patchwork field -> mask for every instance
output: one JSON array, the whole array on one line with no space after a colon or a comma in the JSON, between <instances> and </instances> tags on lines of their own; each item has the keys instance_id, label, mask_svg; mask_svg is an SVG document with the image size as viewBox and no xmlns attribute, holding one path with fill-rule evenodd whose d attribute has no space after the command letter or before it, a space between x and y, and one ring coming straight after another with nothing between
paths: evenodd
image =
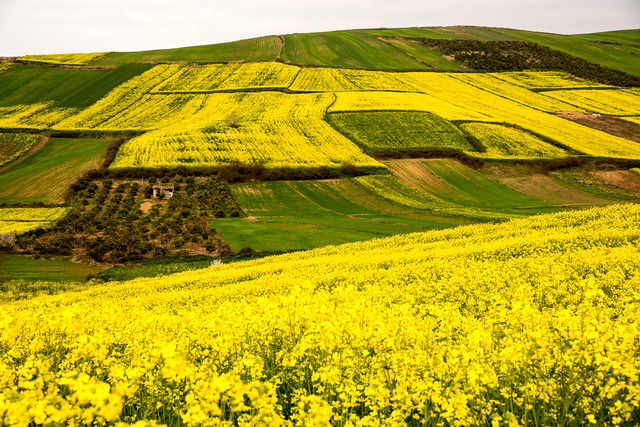
<instances>
[{"instance_id":1,"label":"patchwork field","mask_svg":"<svg viewBox=\"0 0 640 427\"><path fill-rule=\"evenodd\" d=\"M445 207L436 198L417 192L390 176L373 176L353 179L310 181L287 181L250 184L238 184L231 187L234 196L246 213L247 218L214 220L213 225L235 251L247 247L260 251L281 251L305 249L321 246L438 228L445 228L473 221L462 216L450 216L430 210Z\"/></svg>"},{"instance_id":2,"label":"patchwork field","mask_svg":"<svg viewBox=\"0 0 640 427\"><path fill-rule=\"evenodd\" d=\"M17 373L29 368L29 379L15 386L11 375L2 376L2 386L14 390L3 402L4 418L10 423L26 422L38 416L32 408L43 407L49 421L90 420L113 422L130 417L197 424L203 420L283 421L289 416L302 423L356 422L364 417L371 422L402 424L409 416L422 423L437 419L447 423L476 424L499 416L556 425L567 417L582 425L592 419L637 421L636 396L637 345L640 337L636 323L640 309L635 295L640 265L638 233L639 207L629 205L521 219L500 225L480 225L387 238L221 266L169 276L95 286L84 291L3 303L1 348L11 349L13 357L3 359L4 370ZM79 397L86 390L100 390L99 396L89 401L94 411L89 419ZM608 391L614 400L589 392L589 386ZM463 402L453 410L448 402ZM64 404L64 414L52 409Z\"/></svg>"},{"instance_id":3,"label":"patchwork field","mask_svg":"<svg viewBox=\"0 0 640 427\"><path fill-rule=\"evenodd\" d=\"M37 62L54 64L65 65L85 65L108 53L106 52L100 52L96 53L89 53L67 54L39 55L28 55L19 57L18 60L21 61Z\"/></svg>"},{"instance_id":4,"label":"patchwork field","mask_svg":"<svg viewBox=\"0 0 640 427\"><path fill-rule=\"evenodd\" d=\"M73 181L85 171L98 166L103 159L110 140L106 139L51 138L44 146L27 158L0 173L0 203L30 203L34 202L53 203L63 203L65 194Z\"/></svg>"},{"instance_id":5,"label":"patchwork field","mask_svg":"<svg viewBox=\"0 0 640 427\"><path fill-rule=\"evenodd\" d=\"M355 30L269 36L219 44L147 51L0 57L0 425L587 425L640 425L640 298L640 49L640 30L566 36L496 28L456 26Z\"/></svg>"},{"instance_id":6,"label":"patchwork field","mask_svg":"<svg viewBox=\"0 0 640 427\"><path fill-rule=\"evenodd\" d=\"M487 150L480 154L481 157L494 158L561 158L567 156L567 151L550 144L531 134L519 129L499 124L473 122L461 124L460 128L473 137Z\"/></svg>"}]
</instances>

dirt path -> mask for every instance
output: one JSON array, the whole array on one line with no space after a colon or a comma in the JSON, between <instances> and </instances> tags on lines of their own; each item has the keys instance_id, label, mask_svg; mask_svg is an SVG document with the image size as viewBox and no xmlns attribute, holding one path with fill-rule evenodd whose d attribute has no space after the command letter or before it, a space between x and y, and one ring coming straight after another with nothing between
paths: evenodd
<instances>
[{"instance_id":1,"label":"dirt path","mask_svg":"<svg viewBox=\"0 0 640 427\"><path fill-rule=\"evenodd\" d=\"M0 168L0 173L1 173L21 162L33 154L44 146L49 139L47 136L41 135L40 142L31 147L25 154L8 164Z\"/></svg>"},{"instance_id":2,"label":"dirt path","mask_svg":"<svg viewBox=\"0 0 640 427\"><path fill-rule=\"evenodd\" d=\"M281 54L283 50L285 44L285 40L284 35L278 35L279 38L281 42L280 48L278 52L276 57L276 61L280 60L281 58Z\"/></svg>"}]
</instances>

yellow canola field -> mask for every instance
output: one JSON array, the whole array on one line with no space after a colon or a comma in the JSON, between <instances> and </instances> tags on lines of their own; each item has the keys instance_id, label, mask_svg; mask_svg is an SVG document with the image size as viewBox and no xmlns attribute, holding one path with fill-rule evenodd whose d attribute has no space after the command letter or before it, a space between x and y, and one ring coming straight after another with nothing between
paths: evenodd
<instances>
[{"instance_id":1,"label":"yellow canola field","mask_svg":"<svg viewBox=\"0 0 640 427\"><path fill-rule=\"evenodd\" d=\"M28 55L19 57L18 60L20 60L65 65L85 65L97 58L103 56L109 52L96 52L94 53L80 53L62 54L40 55Z\"/></svg>"},{"instance_id":2,"label":"yellow canola field","mask_svg":"<svg viewBox=\"0 0 640 427\"><path fill-rule=\"evenodd\" d=\"M640 124L640 116L635 116L637 117L622 117L622 119L623 119L630 122Z\"/></svg>"},{"instance_id":3,"label":"yellow canola field","mask_svg":"<svg viewBox=\"0 0 640 427\"><path fill-rule=\"evenodd\" d=\"M435 97L430 94L422 93L378 92L336 92L336 101L327 111L332 112L373 111L423 111L432 112L447 120L494 120L493 116L474 111L449 102L445 99Z\"/></svg>"},{"instance_id":4,"label":"yellow canola field","mask_svg":"<svg viewBox=\"0 0 640 427\"><path fill-rule=\"evenodd\" d=\"M484 123L466 123L459 126L466 132L474 137L486 148L486 152L482 153L471 153L474 155L487 158L561 158L569 155L566 151L545 142L535 136L521 130L498 124Z\"/></svg>"},{"instance_id":5,"label":"yellow canola field","mask_svg":"<svg viewBox=\"0 0 640 427\"><path fill-rule=\"evenodd\" d=\"M5 128L26 128L38 130L44 130L53 127L58 123L76 114L79 110L75 108L57 107L53 107L53 101L47 103L25 104L4 107L0 107L0 127Z\"/></svg>"},{"instance_id":6,"label":"yellow canola field","mask_svg":"<svg viewBox=\"0 0 640 427\"><path fill-rule=\"evenodd\" d=\"M631 90L613 90L605 89L603 90L570 90L548 91L544 92L544 95L576 106L584 110L603 114L614 115L629 115L640 114L640 92L635 92Z\"/></svg>"},{"instance_id":7,"label":"yellow canola field","mask_svg":"<svg viewBox=\"0 0 640 427\"><path fill-rule=\"evenodd\" d=\"M489 92L508 99L527 107L546 112L554 113L562 111L583 111L574 106L529 90L507 82L500 80L498 74L472 73L456 73L450 75L454 78L470 85L478 89Z\"/></svg>"},{"instance_id":8,"label":"yellow canola field","mask_svg":"<svg viewBox=\"0 0 640 427\"><path fill-rule=\"evenodd\" d=\"M157 87L167 81L180 72L180 66L163 64L155 67L127 81L114 89L96 103L53 127L57 130L90 130L94 129L111 130L123 130L132 129L145 130L155 128L154 119L158 113L145 111L151 102L165 103L167 101L155 95L147 95ZM173 97L168 100L181 99ZM139 116L143 116L144 120L140 120ZM149 101L153 97L154 101Z\"/></svg>"},{"instance_id":9,"label":"yellow canola field","mask_svg":"<svg viewBox=\"0 0 640 427\"><path fill-rule=\"evenodd\" d=\"M155 93L170 92L207 92L225 90L254 89L265 88L288 88L292 83L301 68L295 66L274 62L263 62L259 63L227 64L216 64L200 66L193 66L171 65L176 71L175 75L154 90Z\"/></svg>"},{"instance_id":10,"label":"yellow canola field","mask_svg":"<svg viewBox=\"0 0 640 427\"><path fill-rule=\"evenodd\" d=\"M275 62L190 67L174 64L161 64L121 85L90 107L76 114L72 109L47 109L46 105L10 107L16 111L0 114L0 126L33 127L39 129L50 126L55 130L156 131L129 142L130 151L116 163L117 167L167 165L211 166L236 161L264 161L271 165L285 165L289 156L289 165L333 165L343 160L363 164L376 164L371 158L363 158L355 146L324 123L317 121L326 112L391 110L428 111L449 120L503 122L513 124L549 138L584 155L640 159L640 148L637 143L554 116L545 111L581 110L563 101L500 80L497 73L490 75L471 73L390 73L370 71L296 67ZM287 88L300 91L335 91L335 103L325 102L330 93L314 93L315 98L298 98L303 94L261 92L253 93L214 93L218 91L251 91L262 88ZM244 122L243 126L223 128L222 122L240 117ZM617 91L618 97L640 98L631 91ZM321 153L319 159L305 159L309 153ZM282 117L293 107L296 111L291 118ZM338 142L332 150L326 143L330 141ZM301 114L305 101L310 111ZM558 91L552 93L589 92L590 91ZM160 147L169 152L159 154ZM261 112L258 108L273 110Z\"/></svg>"},{"instance_id":11,"label":"yellow canola field","mask_svg":"<svg viewBox=\"0 0 640 427\"><path fill-rule=\"evenodd\" d=\"M0 234L11 233L20 234L37 228L50 226L63 217L67 213L68 208L61 207L59 208L0 208Z\"/></svg>"},{"instance_id":12,"label":"yellow canola field","mask_svg":"<svg viewBox=\"0 0 640 427\"><path fill-rule=\"evenodd\" d=\"M285 94L277 92L255 93L225 93L192 96L179 112L172 115L170 121L163 122L157 114L153 116L166 126L133 139L122 146L111 168L176 166L213 167L235 162L248 163L261 163L268 167L292 166L338 166L345 162L360 166L383 167L380 163L365 155L360 148L332 128L323 119L325 110L333 101L333 95L324 93L312 94ZM143 115L156 110L139 104ZM228 123L231 117L234 123Z\"/></svg>"},{"instance_id":13,"label":"yellow canola field","mask_svg":"<svg viewBox=\"0 0 640 427\"><path fill-rule=\"evenodd\" d=\"M427 424L460 425L498 424L583 425L596 421L606 424L635 424L640 416L640 232L640 206L620 205L599 209L533 217L496 225L487 224L387 238L212 267L170 276L101 285L85 290L4 303L0 312L0 411L6 424L98 423L152 419L160 423L196 425L223 422L230 424L371 425Z\"/></svg>"},{"instance_id":14,"label":"yellow canola field","mask_svg":"<svg viewBox=\"0 0 640 427\"><path fill-rule=\"evenodd\" d=\"M325 91L329 92L356 91L416 91L413 87L405 83L400 79L395 77L395 73L376 71L323 68L303 68L298 75L293 83L289 88L295 91Z\"/></svg>"},{"instance_id":15,"label":"yellow canola field","mask_svg":"<svg viewBox=\"0 0 640 427\"><path fill-rule=\"evenodd\" d=\"M606 85L583 79L574 76L566 73L553 71L522 71L520 72L508 72L490 73L490 75L498 79L529 89L574 88L607 87Z\"/></svg>"},{"instance_id":16,"label":"yellow canola field","mask_svg":"<svg viewBox=\"0 0 640 427\"><path fill-rule=\"evenodd\" d=\"M411 82L415 87L432 96L459 106L468 108L469 114L473 112L492 114L492 121L509 123L514 124L556 141L579 152L594 156L630 158L640 158L640 147L635 142L608 134L552 115L523 105L464 83L458 80L454 76L441 73L413 73L404 73L406 81ZM442 115L436 109L434 113Z\"/></svg>"}]
</instances>

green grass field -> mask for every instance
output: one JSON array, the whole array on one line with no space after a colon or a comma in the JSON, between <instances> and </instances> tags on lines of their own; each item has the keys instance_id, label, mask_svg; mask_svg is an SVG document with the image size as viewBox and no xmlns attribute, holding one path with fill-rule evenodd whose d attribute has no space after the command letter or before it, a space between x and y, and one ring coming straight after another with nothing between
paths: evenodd
<instances>
[{"instance_id":1,"label":"green grass field","mask_svg":"<svg viewBox=\"0 0 640 427\"><path fill-rule=\"evenodd\" d=\"M64 202L64 195L70 185L83 171L98 166L105 154L109 139L83 139L51 138L42 148L21 162L12 166L0 174L0 203L29 203L33 202L60 203Z\"/></svg>"},{"instance_id":2,"label":"green grass field","mask_svg":"<svg viewBox=\"0 0 640 427\"><path fill-rule=\"evenodd\" d=\"M41 281L54 281L67 282L84 281L89 275L97 273L105 267L93 266L86 264L72 262L65 258L56 257L48 258L41 258L37 259L31 256L10 254L0 254L0 282L10 280Z\"/></svg>"},{"instance_id":3,"label":"green grass field","mask_svg":"<svg viewBox=\"0 0 640 427\"><path fill-rule=\"evenodd\" d=\"M429 212L427 208L439 206L438 201L426 195L416 194L413 189L403 184L391 176L373 176L364 178L314 181L285 181L261 183L239 184L232 186L232 192L247 214L247 218L213 220L213 225L235 251L247 247L260 251L286 251L368 239L390 235L407 233L435 228L444 228L471 222L471 219Z\"/></svg>"},{"instance_id":4,"label":"green grass field","mask_svg":"<svg viewBox=\"0 0 640 427\"><path fill-rule=\"evenodd\" d=\"M120 65L132 62L157 62L170 61L193 62L218 62L241 61L272 61L276 59L281 46L281 42L278 36L267 36L223 43L207 45L133 52L112 52L92 62L91 65Z\"/></svg>"},{"instance_id":5,"label":"green grass field","mask_svg":"<svg viewBox=\"0 0 640 427\"><path fill-rule=\"evenodd\" d=\"M352 68L397 70L424 70L429 68L383 41L379 40L375 36L356 31L337 31L335 32L295 34L285 35L285 44L281 54L281 59L292 63Z\"/></svg>"},{"instance_id":6,"label":"green grass field","mask_svg":"<svg viewBox=\"0 0 640 427\"><path fill-rule=\"evenodd\" d=\"M85 70L41 67L28 65L16 65L0 75L0 107L6 107L24 104L31 104L53 102L56 107L73 108L81 109L90 106L116 87L133 77L149 69L150 65L142 64L130 64L116 69L102 70Z\"/></svg>"},{"instance_id":7,"label":"green grass field","mask_svg":"<svg viewBox=\"0 0 640 427\"><path fill-rule=\"evenodd\" d=\"M461 131L449 122L432 113L420 112L386 111L388 112L334 113L327 116L328 122L337 130L355 142L366 151L372 151L384 149L412 149L451 148L470 151L474 150Z\"/></svg>"},{"instance_id":8,"label":"green grass field","mask_svg":"<svg viewBox=\"0 0 640 427\"><path fill-rule=\"evenodd\" d=\"M445 71L454 70L454 71L465 70L463 66L455 62L448 60L438 53L429 47L417 41L398 39L399 40L388 39L387 42L417 59L432 69Z\"/></svg>"},{"instance_id":9,"label":"green grass field","mask_svg":"<svg viewBox=\"0 0 640 427\"><path fill-rule=\"evenodd\" d=\"M515 190L489 177L454 160L444 159L421 160L417 159L386 161L386 163L393 173L408 184L428 194L432 194L442 200L460 206L510 215L525 215L553 211L554 202L546 199Z\"/></svg>"}]
</instances>

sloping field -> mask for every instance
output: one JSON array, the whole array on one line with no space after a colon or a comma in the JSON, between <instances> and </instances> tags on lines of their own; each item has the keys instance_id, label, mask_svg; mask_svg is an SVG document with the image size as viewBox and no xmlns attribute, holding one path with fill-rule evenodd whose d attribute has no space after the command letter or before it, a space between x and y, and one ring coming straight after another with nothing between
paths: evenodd
<instances>
[{"instance_id":1,"label":"sloping field","mask_svg":"<svg viewBox=\"0 0 640 427\"><path fill-rule=\"evenodd\" d=\"M452 148L473 152L473 148L459 129L445 120L431 113L421 112L388 111L384 112L336 113L327 116L328 123L368 152L383 149L411 149Z\"/></svg>"},{"instance_id":2,"label":"sloping field","mask_svg":"<svg viewBox=\"0 0 640 427\"><path fill-rule=\"evenodd\" d=\"M42 227L46 227L53 224L68 212L68 208L59 207L61 208L0 208L0 234L7 233L13 233L20 234L30 230Z\"/></svg>"},{"instance_id":3,"label":"sloping field","mask_svg":"<svg viewBox=\"0 0 640 427\"><path fill-rule=\"evenodd\" d=\"M0 174L0 203L29 203L33 202L56 203L64 203L64 196L70 184L85 171L98 166L104 157L109 139L50 138L44 146L24 160L12 166Z\"/></svg>"},{"instance_id":4,"label":"sloping field","mask_svg":"<svg viewBox=\"0 0 640 427\"><path fill-rule=\"evenodd\" d=\"M410 185L443 201L465 207L511 215L535 214L553 209L551 201L514 190L485 175L454 160L446 159L403 159L386 161L385 163L392 173Z\"/></svg>"},{"instance_id":5,"label":"sloping field","mask_svg":"<svg viewBox=\"0 0 640 427\"><path fill-rule=\"evenodd\" d=\"M39 135L16 133L14 134L0 133L0 168L18 159L30 151L34 146L40 142L42 137Z\"/></svg>"},{"instance_id":6,"label":"sloping field","mask_svg":"<svg viewBox=\"0 0 640 427\"><path fill-rule=\"evenodd\" d=\"M291 90L302 91L327 91L333 92L356 91L392 91L396 92L411 91L416 92L414 87L403 82L401 78L397 78L400 74L384 72L326 68L303 68L300 72L298 76L290 87Z\"/></svg>"},{"instance_id":7,"label":"sloping field","mask_svg":"<svg viewBox=\"0 0 640 427\"><path fill-rule=\"evenodd\" d=\"M214 220L214 226L235 251L247 247L262 251L305 249L321 246L438 228L444 228L472 222L471 218L465 218L461 212L452 213L443 211L453 207L427 194L419 193L390 176L369 176L360 178L313 181L290 181L238 184L231 186L233 194L249 218Z\"/></svg>"},{"instance_id":8,"label":"sloping field","mask_svg":"<svg viewBox=\"0 0 640 427\"><path fill-rule=\"evenodd\" d=\"M583 110L612 115L630 115L637 114L640 110L640 93L623 90L562 90L560 91L546 91L543 95L574 105Z\"/></svg>"},{"instance_id":9,"label":"sloping field","mask_svg":"<svg viewBox=\"0 0 640 427\"><path fill-rule=\"evenodd\" d=\"M594 42L594 39L598 39L598 35L592 35L585 38L581 35L565 35L518 30L504 29L495 29L496 32L513 37L520 40L532 42L554 49L558 50L600 65L625 72L629 74L639 76L640 74L640 57L638 56L639 48L631 46L604 44ZM604 39L611 38L605 34ZM639 44L636 40L635 45Z\"/></svg>"},{"instance_id":10,"label":"sloping field","mask_svg":"<svg viewBox=\"0 0 640 427\"><path fill-rule=\"evenodd\" d=\"M518 103L524 106L536 109L541 111L554 113L561 111L583 111L574 105L555 99L551 99L543 94L536 93L512 84L510 84L500 79L501 73L457 73L450 76L464 82L476 88L496 95Z\"/></svg>"},{"instance_id":11,"label":"sloping field","mask_svg":"<svg viewBox=\"0 0 640 427\"><path fill-rule=\"evenodd\" d=\"M281 47L281 42L278 36L267 36L218 44L166 49L132 52L112 52L94 61L91 65L114 65L118 66L132 62L193 62L197 63L206 62L253 61L274 61Z\"/></svg>"},{"instance_id":12,"label":"sloping field","mask_svg":"<svg viewBox=\"0 0 640 427\"><path fill-rule=\"evenodd\" d=\"M333 67L396 70L415 70L428 69L428 67L374 36L358 31L337 31L333 32L296 34L284 35L285 44L281 54L281 59L290 63L326 66Z\"/></svg>"},{"instance_id":13,"label":"sloping field","mask_svg":"<svg viewBox=\"0 0 640 427\"><path fill-rule=\"evenodd\" d=\"M229 64L212 64L199 67L189 67L177 65L170 65L166 67L158 67L156 73L169 68L176 73L153 89L153 93L191 93L248 89L283 88L289 87L300 70L298 67L276 62L261 63Z\"/></svg>"},{"instance_id":14,"label":"sloping field","mask_svg":"<svg viewBox=\"0 0 640 427\"><path fill-rule=\"evenodd\" d=\"M106 95L113 89L149 68L147 65L132 64L112 70L85 70L16 65L0 75L0 127L48 128L88 107Z\"/></svg>"},{"instance_id":15,"label":"sloping field","mask_svg":"<svg viewBox=\"0 0 640 427\"><path fill-rule=\"evenodd\" d=\"M442 54L435 51L421 42L413 40L397 39L385 39L386 42L404 52L432 69L444 71L455 70L465 70L464 66L448 59L443 56Z\"/></svg>"},{"instance_id":16,"label":"sloping field","mask_svg":"<svg viewBox=\"0 0 640 427\"><path fill-rule=\"evenodd\" d=\"M176 114L167 119L167 127L142 135L127 142L120 149L112 168L176 166L206 167L224 165L232 162L251 163L261 162L267 167L290 166L338 166L345 162L367 167L382 167L379 163L366 155L356 145L334 130L323 119L325 110L333 101L332 94L318 93L289 95L277 92L261 92L257 93L243 93L200 95L190 98L179 113L184 119L176 121ZM153 110L147 109L145 103L138 103L137 107L142 114L148 115L149 123L153 123ZM228 117L238 117L238 123L229 125ZM162 106L172 107L167 102Z\"/></svg>"},{"instance_id":17,"label":"sloping field","mask_svg":"<svg viewBox=\"0 0 640 427\"><path fill-rule=\"evenodd\" d=\"M567 152L544 141L537 137L522 130L498 124L486 123L463 123L460 128L475 138L486 148L486 152L474 154L474 155L488 158L560 158L568 156Z\"/></svg>"},{"instance_id":18,"label":"sloping field","mask_svg":"<svg viewBox=\"0 0 640 427\"><path fill-rule=\"evenodd\" d=\"M356 422L402 424L411 419L418 423L479 424L498 418L545 425L571 421L582 425L591 421L640 423L637 401L640 302L636 296L640 278L640 206L627 205L522 219L499 225L478 225L370 241L220 266L170 276L99 285L88 290L4 303L0 312L2 384L4 422L17 423L114 422L127 419L154 419L162 423L197 423L213 420L259 424L289 419L303 424Z\"/></svg>"},{"instance_id":19,"label":"sloping field","mask_svg":"<svg viewBox=\"0 0 640 427\"><path fill-rule=\"evenodd\" d=\"M578 89L598 87L607 87L605 85L576 77L566 73L551 71L527 71L525 72L511 72L491 73L490 75L498 79L529 89L570 89L568 88Z\"/></svg>"},{"instance_id":20,"label":"sloping field","mask_svg":"<svg viewBox=\"0 0 640 427\"><path fill-rule=\"evenodd\" d=\"M65 65L85 65L94 60L108 53L106 52L97 52L95 53L80 53L62 54L40 55L30 55L22 56L18 58L19 61L40 62L45 63Z\"/></svg>"}]
</instances>

